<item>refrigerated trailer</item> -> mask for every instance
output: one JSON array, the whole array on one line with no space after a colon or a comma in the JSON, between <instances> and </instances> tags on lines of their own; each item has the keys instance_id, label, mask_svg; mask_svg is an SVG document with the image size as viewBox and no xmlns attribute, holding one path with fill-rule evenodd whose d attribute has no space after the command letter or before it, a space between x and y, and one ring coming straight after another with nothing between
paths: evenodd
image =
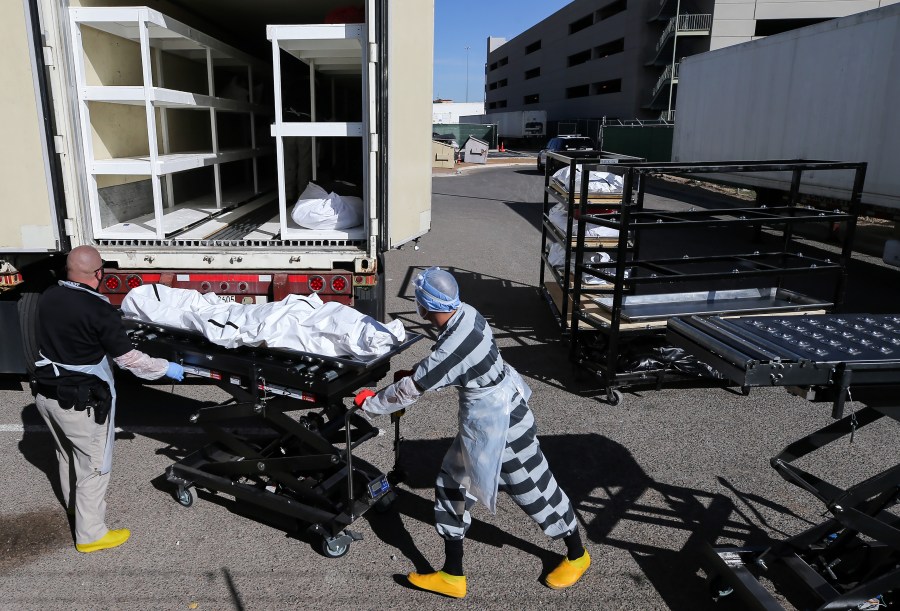
<instances>
[{"instance_id":1,"label":"refrigerated trailer","mask_svg":"<svg viewBox=\"0 0 900 611\"><path fill-rule=\"evenodd\" d=\"M682 162L710 159L746 160L767 159L846 159L869 163L862 197L864 214L900 219L900 115L895 111L900 94L900 51L897 46L900 29L900 3L888 6L686 58L680 63L676 120L674 129L673 160ZM849 197L849 182L811 175L805 193L844 200ZM762 175L746 185L789 191L790 181Z\"/></svg>"},{"instance_id":2,"label":"refrigerated trailer","mask_svg":"<svg viewBox=\"0 0 900 611\"><path fill-rule=\"evenodd\" d=\"M129 0L8 0L0 4L4 51L0 59L0 114L4 136L0 156L0 336L24 338L6 342L0 352L0 373L17 373L34 360L37 295L62 276L65 252L81 244L95 245L105 262L102 290L117 305L131 288L150 282L216 294L224 300L253 304L280 299L291 293L316 293L324 300L337 300L383 320L384 312L384 252L428 233L431 221L431 123L433 0L322 0L249 3L242 0L159 0L146 7ZM347 200L362 201L361 223L350 227L308 227L295 222L292 210L310 182Z\"/></svg>"}]
</instances>

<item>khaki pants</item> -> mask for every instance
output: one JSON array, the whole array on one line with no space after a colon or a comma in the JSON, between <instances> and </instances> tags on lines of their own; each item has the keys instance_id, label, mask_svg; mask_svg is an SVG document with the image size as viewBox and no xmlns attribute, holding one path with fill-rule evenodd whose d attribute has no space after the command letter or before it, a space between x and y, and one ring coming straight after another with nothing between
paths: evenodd
<instances>
[{"instance_id":1,"label":"khaki pants","mask_svg":"<svg viewBox=\"0 0 900 611\"><path fill-rule=\"evenodd\" d=\"M38 394L36 398L36 406L49 427L55 443L63 499L71 513L74 498L76 544L85 544L94 542L106 535L108 529L105 523L106 493L109 481L109 473L101 475L100 470L106 448L109 419L102 425L96 424L92 412L89 416L87 410L62 409L57 401Z\"/></svg>"}]
</instances>

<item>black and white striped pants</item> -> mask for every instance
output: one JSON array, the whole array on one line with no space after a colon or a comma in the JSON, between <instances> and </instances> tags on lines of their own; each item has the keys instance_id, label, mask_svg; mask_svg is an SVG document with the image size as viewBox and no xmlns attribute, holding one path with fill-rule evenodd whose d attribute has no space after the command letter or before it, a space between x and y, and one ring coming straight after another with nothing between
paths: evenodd
<instances>
[{"instance_id":1,"label":"black and white striped pants","mask_svg":"<svg viewBox=\"0 0 900 611\"><path fill-rule=\"evenodd\" d=\"M526 402L517 393L515 398L520 402L510 415L510 424L502 460L499 489L507 493L541 528L545 534L554 539L562 538L574 531L577 525L574 511L567 496L558 485L539 446L533 415ZM470 510L477 500L446 471L442 469L437 478L435 489L435 527L443 539L463 539L471 523Z\"/></svg>"}]
</instances>

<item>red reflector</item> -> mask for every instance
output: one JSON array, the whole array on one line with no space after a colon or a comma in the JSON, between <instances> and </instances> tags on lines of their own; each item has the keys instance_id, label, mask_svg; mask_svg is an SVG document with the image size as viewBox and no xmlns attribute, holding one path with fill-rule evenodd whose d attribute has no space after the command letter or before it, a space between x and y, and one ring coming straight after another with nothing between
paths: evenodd
<instances>
[{"instance_id":1,"label":"red reflector","mask_svg":"<svg viewBox=\"0 0 900 611\"><path fill-rule=\"evenodd\" d=\"M309 281L309 288L314 292L318 292L322 290L325 285L325 281L323 277L319 276L313 276Z\"/></svg>"},{"instance_id":2,"label":"red reflector","mask_svg":"<svg viewBox=\"0 0 900 611\"><path fill-rule=\"evenodd\" d=\"M287 277L287 281L292 283L301 282L303 283L308 282L308 275L303 275L289 274Z\"/></svg>"},{"instance_id":3,"label":"red reflector","mask_svg":"<svg viewBox=\"0 0 900 611\"><path fill-rule=\"evenodd\" d=\"M112 275L107 275L104 281L107 290L114 291L119 289L121 282L118 276Z\"/></svg>"},{"instance_id":4,"label":"red reflector","mask_svg":"<svg viewBox=\"0 0 900 611\"><path fill-rule=\"evenodd\" d=\"M142 274L141 277L144 283L158 283L161 278L161 274Z\"/></svg>"}]
</instances>

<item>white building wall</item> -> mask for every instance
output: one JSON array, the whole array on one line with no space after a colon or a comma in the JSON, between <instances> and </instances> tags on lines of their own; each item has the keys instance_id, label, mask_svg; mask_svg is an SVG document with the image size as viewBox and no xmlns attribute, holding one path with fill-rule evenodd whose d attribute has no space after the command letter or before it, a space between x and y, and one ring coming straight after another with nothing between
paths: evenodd
<instances>
[{"instance_id":1,"label":"white building wall","mask_svg":"<svg viewBox=\"0 0 900 611\"><path fill-rule=\"evenodd\" d=\"M450 124L454 124L459 123L460 116L475 115L479 115L484 114L484 102L478 102L476 103L433 103L433 123Z\"/></svg>"},{"instance_id":2,"label":"white building wall","mask_svg":"<svg viewBox=\"0 0 900 611\"><path fill-rule=\"evenodd\" d=\"M899 0L717 0L714 10L710 44L710 51L760 38L754 35L757 20L796 19L826 19L842 17L897 3Z\"/></svg>"}]
</instances>

